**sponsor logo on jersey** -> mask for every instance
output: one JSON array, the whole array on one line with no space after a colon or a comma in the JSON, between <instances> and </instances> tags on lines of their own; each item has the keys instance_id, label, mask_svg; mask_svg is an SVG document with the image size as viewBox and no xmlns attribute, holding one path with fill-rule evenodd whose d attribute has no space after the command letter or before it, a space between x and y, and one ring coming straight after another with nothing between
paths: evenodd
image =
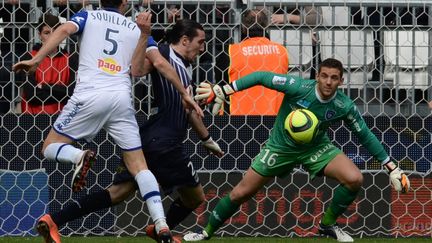
<instances>
[{"instance_id":1,"label":"sponsor logo on jersey","mask_svg":"<svg viewBox=\"0 0 432 243\"><path fill-rule=\"evenodd\" d=\"M309 107L311 103L309 101L302 99L298 101L297 100L297 105L298 105L303 108L307 108Z\"/></svg>"},{"instance_id":2,"label":"sponsor logo on jersey","mask_svg":"<svg viewBox=\"0 0 432 243\"><path fill-rule=\"evenodd\" d=\"M286 77L274 76L272 80L272 83L275 85L283 85L285 84L287 80Z\"/></svg>"},{"instance_id":3,"label":"sponsor logo on jersey","mask_svg":"<svg viewBox=\"0 0 432 243\"><path fill-rule=\"evenodd\" d=\"M105 58L103 59L98 59L98 65L97 63L98 68L107 73L112 74L116 74L120 72L121 70L121 66L117 64L117 63L114 59L110 58Z\"/></svg>"},{"instance_id":4,"label":"sponsor logo on jersey","mask_svg":"<svg viewBox=\"0 0 432 243\"><path fill-rule=\"evenodd\" d=\"M363 129L361 129L360 125L353 115L349 114L347 117L347 118L357 132L359 132ZM359 115L360 117L360 114Z\"/></svg>"},{"instance_id":5,"label":"sponsor logo on jersey","mask_svg":"<svg viewBox=\"0 0 432 243\"><path fill-rule=\"evenodd\" d=\"M318 160L319 158L330 149L334 147L334 145L332 144L328 144L326 145L322 148L320 149L314 154L310 157L310 161L313 162L319 161Z\"/></svg>"},{"instance_id":6,"label":"sponsor logo on jersey","mask_svg":"<svg viewBox=\"0 0 432 243\"><path fill-rule=\"evenodd\" d=\"M56 127L59 131L63 131L63 127L67 126L77 114L80 110L80 108L81 104L79 103L80 104L76 104L69 113L67 113L65 118L60 122L56 124Z\"/></svg>"}]
</instances>

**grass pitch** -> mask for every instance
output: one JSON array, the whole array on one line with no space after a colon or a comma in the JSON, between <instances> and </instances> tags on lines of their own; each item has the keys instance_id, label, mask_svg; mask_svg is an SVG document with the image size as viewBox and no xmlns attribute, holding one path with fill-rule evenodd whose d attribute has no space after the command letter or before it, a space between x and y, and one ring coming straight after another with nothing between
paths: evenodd
<instances>
[{"instance_id":1,"label":"grass pitch","mask_svg":"<svg viewBox=\"0 0 432 243\"><path fill-rule=\"evenodd\" d=\"M256 243L271 243L275 242L277 243L281 242L294 243L337 243L337 241L332 239L319 237L313 238L284 238L262 237L215 237L210 240L203 242L208 243L247 243L251 242ZM146 237L62 237L62 243L153 243L156 242ZM363 239L355 238L355 243L399 243L408 243L432 242L432 238L361 238ZM43 243L43 239L40 237L0 237L0 243Z\"/></svg>"}]
</instances>

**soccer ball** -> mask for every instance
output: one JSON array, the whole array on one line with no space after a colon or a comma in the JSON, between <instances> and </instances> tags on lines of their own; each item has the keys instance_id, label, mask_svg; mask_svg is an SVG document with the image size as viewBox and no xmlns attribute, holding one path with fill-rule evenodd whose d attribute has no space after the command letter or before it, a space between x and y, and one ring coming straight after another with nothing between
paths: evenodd
<instances>
[{"instance_id":1,"label":"soccer ball","mask_svg":"<svg viewBox=\"0 0 432 243\"><path fill-rule=\"evenodd\" d=\"M313 140L318 129L318 125L319 121L315 115L315 114L310 111L306 109L298 109L294 110L286 117L284 126L288 133L291 138L297 143L301 144L305 144L309 143Z\"/></svg>"}]
</instances>

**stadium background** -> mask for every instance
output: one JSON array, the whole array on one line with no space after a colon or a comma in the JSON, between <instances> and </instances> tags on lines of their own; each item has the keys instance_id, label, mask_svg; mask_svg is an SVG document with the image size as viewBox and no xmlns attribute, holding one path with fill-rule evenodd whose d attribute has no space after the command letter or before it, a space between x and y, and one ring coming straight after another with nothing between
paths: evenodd
<instances>
[{"instance_id":1,"label":"stadium background","mask_svg":"<svg viewBox=\"0 0 432 243\"><path fill-rule=\"evenodd\" d=\"M304 5L329 8L331 15L315 25L273 25L268 28L272 37L287 45L290 55L290 72L308 78L315 68L315 63L327 55L342 59L346 65L348 83L343 88L355 101L369 125L393 157L410 176L414 191L406 195L395 193L390 187L387 175L342 124L333 125L329 135L363 171L365 178L364 187L355 203L338 223L354 236L417 236L432 237L431 117L425 101L432 100L431 83L431 8L426 1L395 1L321 1L248 1L244 4L234 0L222 1L154 1L153 11L158 17L153 28L161 30L168 26L166 11L170 4L177 4L182 11L182 17L191 17L203 24L207 34L207 50L197 62L194 74L197 82L205 79L219 83L217 73L227 71L218 69L217 57L227 52L227 44L240 41L239 20L243 8L263 5L271 11L285 11L291 7L301 10ZM2 73L1 104L8 106L7 113L1 114L0 141L0 236L21 235L34 235L32 228L36 219L46 212L58 210L67 203L85 194L107 187L111 182L121 151L103 131L93 142L82 146L96 150L98 154L98 161L89 176L89 188L73 195L70 188L71 166L47 161L40 154L43 140L55 118L47 115L34 116L22 114L15 108L20 100L19 87L10 66L21 57L20 50L28 48L38 40L33 30L37 19L44 9L39 7L40 1L23 1L15 6L0 5L3 21L4 36L1 40ZM315 227L328 202L336 182L319 178L313 181L300 167L292 176L274 181L257 194L255 199L243 205L241 211L218 233L226 235L314 236L317 232ZM209 125L213 137L227 154L221 159L207 155L192 131L184 142L191 154L194 165L199 171L208 201L195 212L199 220L190 217L176 230L181 231L196 229L205 222L210 208L238 182L242 174L267 138L275 117L247 116L206 116L205 123ZM90 215L81 220L74 221L61 228L62 235L140 235L149 219L146 208L136 196L117 207ZM402 17L408 14L402 10L408 6L429 16L428 25L397 23L393 25L385 25L384 7L390 7ZM135 81L134 90L138 119L142 120L149 114L151 105L151 81L146 77ZM355 23L351 15L354 9L364 10L369 7L375 8L383 20L379 25L365 20L360 24ZM371 56L368 52L375 43L367 41L371 32L379 33L382 46L377 51L383 55ZM307 37L314 31L322 38L313 52ZM135 1L131 1L130 15L144 8ZM73 11L54 7L53 12L58 11L67 18ZM390 33L397 38L386 39L386 33ZM52 1L47 0L44 7L50 8ZM75 44L76 40L70 39L67 44ZM411 20L418 20L414 14ZM98 1L90 1L94 6ZM363 40L359 45L357 39Z\"/></svg>"}]
</instances>

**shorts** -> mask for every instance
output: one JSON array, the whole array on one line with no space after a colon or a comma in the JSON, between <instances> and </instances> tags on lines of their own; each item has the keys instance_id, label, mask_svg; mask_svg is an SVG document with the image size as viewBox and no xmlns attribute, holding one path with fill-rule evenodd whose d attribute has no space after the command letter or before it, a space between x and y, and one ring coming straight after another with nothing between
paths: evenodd
<instances>
[{"instance_id":1,"label":"shorts","mask_svg":"<svg viewBox=\"0 0 432 243\"><path fill-rule=\"evenodd\" d=\"M195 187L200 184L198 176L193 166L189 156L185 154L182 148L182 144L178 146L165 150L159 151L143 152L149 168L162 188L165 194L171 194L176 188L183 187ZM135 181L134 177L128 171L123 161L118 167L114 179L113 185L128 181Z\"/></svg>"},{"instance_id":2,"label":"shorts","mask_svg":"<svg viewBox=\"0 0 432 243\"><path fill-rule=\"evenodd\" d=\"M332 143L324 143L317 146L315 146L307 150L302 150L300 151L296 150L280 152L280 149L276 150L270 146L265 146L255 158L251 166L257 173L265 177L284 177L291 173L295 166L302 165L307 170L313 179L324 169L327 164L339 154L343 153L340 149L336 148Z\"/></svg>"},{"instance_id":3,"label":"shorts","mask_svg":"<svg viewBox=\"0 0 432 243\"><path fill-rule=\"evenodd\" d=\"M141 148L141 142L139 134L139 130L135 116L135 111L132 102L130 92L100 92L98 93L90 92L75 94L71 97L54 123L53 128L56 132L76 141L82 139L89 142L104 128L107 132L114 140L117 145L124 150L135 150Z\"/></svg>"}]
</instances>

